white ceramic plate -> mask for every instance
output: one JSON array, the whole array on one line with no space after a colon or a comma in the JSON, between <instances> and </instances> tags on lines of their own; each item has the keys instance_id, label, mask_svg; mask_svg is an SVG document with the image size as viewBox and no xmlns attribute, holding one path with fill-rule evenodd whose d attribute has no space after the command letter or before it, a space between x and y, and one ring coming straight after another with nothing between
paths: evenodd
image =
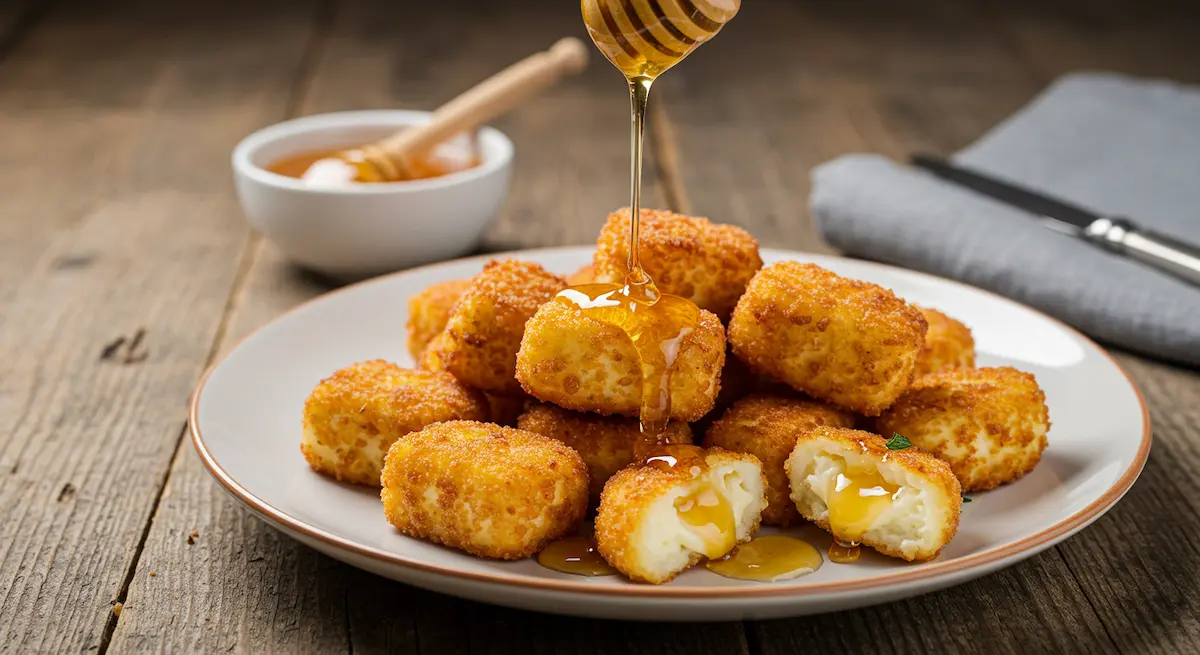
<instances>
[{"instance_id":1,"label":"white ceramic plate","mask_svg":"<svg viewBox=\"0 0 1200 655\"><path fill-rule=\"evenodd\" d=\"M1034 373L1045 391L1052 421L1048 448L1038 468L1019 482L974 497L965 509L957 535L934 562L913 565L869 553L852 566L826 562L816 573L784 583L736 582L697 568L662 586L637 585L618 577L583 578L546 570L533 561L494 562L402 536L385 521L377 493L337 483L311 472L299 452L301 407L313 386L334 370L363 359L384 358L408 365L404 332L407 298L436 281L473 276L490 257L448 262L372 280L325 295L282 316L248 337L200 381L191 406L192 439L210 473L231 493L269 523L302 542L349 564L413 585L481 601L534 610L596 617L650 620L726 620L780 617L832 611L899 599L961 583L1024 559L1070 536L1100 516L1127 491L1144 465L1150 446L1149 418L1139 393L1116 363L1098 345L1058 322L1012 301L957 283L891 267L854 260L783 251L763 251L766 263L787 259L815 262L840 274L876 282L917 303L937 307L973 328L981 366L1010 365ZM570 273L590 260L591 248L565 248L504 254L538 262L555 272ZM824 549L830 538L810 526L793 532Z\"/></svg>"}]
</instances>

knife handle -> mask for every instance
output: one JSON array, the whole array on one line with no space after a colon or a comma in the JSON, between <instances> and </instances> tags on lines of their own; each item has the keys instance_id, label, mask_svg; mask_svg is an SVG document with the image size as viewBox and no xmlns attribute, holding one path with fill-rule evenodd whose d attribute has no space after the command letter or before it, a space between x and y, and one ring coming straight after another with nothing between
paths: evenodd
<instances>
[{"instance_id":1,"label":"knife handle","mask_svg":"<svg viewBox=\"0 0 1200 655\"><path fill-rule=\"evenodd\" d=\"M1200 286L1200 248L1186 244L1160 234L1140 229L1127 219L1113 217L1096 219L1083 230L1084 238L1112 252L1125 255L1173 275L1196 286Z\"/></svg>"}]
</instances>

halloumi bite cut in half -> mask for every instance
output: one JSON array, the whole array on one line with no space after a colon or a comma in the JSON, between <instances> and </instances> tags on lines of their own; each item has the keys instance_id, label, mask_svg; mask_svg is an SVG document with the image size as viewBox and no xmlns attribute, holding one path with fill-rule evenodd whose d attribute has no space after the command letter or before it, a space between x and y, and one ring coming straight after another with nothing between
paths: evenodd
<instances>
[{"instance_id":1,"label":"halloumi bite cut in half","mask_svg":"<svg viewBox=\"0 0 1200 655\"><path fill-rule=\"evenodd\" d=\"M739 544L750 540L758 528L762 510L766 507L765 484L760 462L752 455L727 451L717 448L706 450L695 446L670 445L657 447L645 461L632 464L613 475L605 485L595 523L595 534L599 552L609 564L633 581L654 584L664 583L703 560L722 558Z\"/></svg>"},{"instance_id":2,"label":"halloumi bite cut in half","mask_svg":"<svg viewBox=\"0 0 1200 655\"><path fill-rule=\"evenodd\" d=\"M583 310L561 295L541 306L526 324L516 365L516 376L525 391L536 398L568 409L610 415L639 416L643 398L643 374L639 353L633 342L620 327L584 315ZM697 326L680 339L670 344L674 360L669 377L670 419L688 422L699 420L711 410L720 388L720 377L725 358L725 335L723 326L714 314L699 309Z\"/></svg>"},{"instance_id":3,"label":"halloumi bite cut in half","mask_svg":"<svg viewBox=\"0 0 1200 655\"><path fill-rule=\"evenodd\" d=\"M510 560L530 557L550 542L574 530L583 521L588 503L588 476L585 464L575 451L556 440L525 431L474 421L447 421L401 437L389 448L382 477L381 499L388 522L405 535L438 543L481 557Z\"/></svg>"},{"instance_id":4,"label":"halloumi bite cut in half","mask_svg":"<svg viewBox=\"0 0 1200 655\"><path fill-rule=\"evenodd\" d=\"M787 526L799 523L801 518L790 498L790 489L785 463L795 447L797 435L819 426L854 427L856 417L847 411L807 398L801 397L790 390L780 389L773 392L761 392L752 394L736 402L708 429L704 442L705 447L719 447L733 451L754 454L762 463L768 486L767 491L768 505L763 514L763 523L770 525Z\"/></svg>"},{"instance_id":5,"label":"halloumi bite cut in half","mask_svg":"<svg viewBox=\"0 0 1200 655\"><path fill-rule=\"evenodd\" d=\"M489 412L488 402L482 393L466 386L447 373L411 370L383 360L373 360L358 363L342 369L320 382L311 393L303 410L301 451L313 470L341 481L378 487L386 452L396 439L433 423L451 420L487 420Z\"/></svg>"},{"instance_id":6,"label":"halloumi bite cut in half","mask_svg":"<svg viewBox=\"0 0 1200 655\"><path fill-rule=\"evenodd\" d=\"M948 464L932 455L913 447L890 450L888 440L874 434L845 428L820 427L800 435L785 465L791 486L791 498L800 514L833 535L840 544L868 546L885 555L911 561L926 561L934 558L957 531L962 502L960 486Z\"/></svg>"},{"instance_id":7,"label":"halloumi bite cut in half","mask_svg":"<svg viewBox=\"0 0 1200 655\"><path fill-rule=\"evenodd\" d=\"M1044 394L1033 375L1010 367L971 369L950 369L918 378L907 392L876 421L881 434L904 434L913 445L932 453L948 462L965 490L969 492L987 490L1023 477L1037 465L1047 444L1050 421Z\"/></svg>"},{"instance_id":8,"label":"halloumi bite cut in half","mask_svg":"<svg viewBox=\"0 0 1200 655\"><path fill-rule=\"evenodd\" d=\"M846 278L813 264L784 261L764 268L753 278L734 311L727 330L733 353L754 369L811 396L867 416L876 416L892 404L910 385L928 326L920 311L889 290L872 283Z\"/></svg>"}]
</instances>

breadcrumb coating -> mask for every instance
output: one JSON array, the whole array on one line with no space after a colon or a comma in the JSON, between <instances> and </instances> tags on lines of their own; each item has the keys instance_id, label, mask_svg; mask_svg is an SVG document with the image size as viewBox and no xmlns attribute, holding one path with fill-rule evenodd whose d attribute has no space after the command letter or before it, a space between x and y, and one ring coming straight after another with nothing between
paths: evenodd
<instances>
[{"instance_id":1,"label":"breadcrumb coating","mask_svg":"<svg viewBox=\"0 0 1200 655\"><path fill-rule=\"evenodd\" d=\"M712 223L707 218L687 216L664 210L641 209L640 214L640 256L643 267L661 291L690 299L700 307L727 319L752 276L762 267L757 241L746 231L736 226ZM624 208L611 214L600 234L594 259L596 282L622 282L626 278L631 210Z\"/></svg>"},{"instance_id":2,"label":"breadcrumb coating","mask_svg":"<svg viewBox=\"0 0 1200 655\"><path fill-rule=\"evenodd\" d=\"M408 300L407 341L408 350L414 361L419 362L429 343L444 330L455 304L471 283L471 279L456 279L434 283Z\"/></svg>"},{"instance_id":3,"label":"breadcrumb coating","mask_svg":"<svg viewBox=\"0 0 1200 655\"><path fill-rule=\"evenodd\" d=\"M757 457L762 463L767 483L767 505L761 520L767 525L786 526L800 523L801 517L790 497L790 485L784 465L795 446L799 436L820 426L854 428L856 416L851 413L817 401L796 396L794 393L755 393L738 401L709 428L704 443L705 448L719 447L730 451L749 453Z\"/></svg>"},{"instance_id":4,"label":"breadcrumb coating","mask_svg":"<svg viewBox=\"0 0 1200 655\"><path fill-rule=\"evenodd\" d=\"M758 460L749 454L735 453L716 448L702 452L703 460L694 463L683 456L679 460L683 465L662 467L642 462L632 464L613 475L605 485L595 521L595 534L599 552L608 563L633 581L655 584L665 583L705 558L698 548L704 544L681 523L676 502L707 483L713 485L730 505L734 514L734 545L750 540L758 529L761 511L766 504L765 483Z\"/></svg>"},{"instance_id":5,"label":"breadcrumb coating","mask_svg":"<svg viewBox=\"0 0 1200 655\"><path fill-rule=\"evenodd\" d=\"M828 506L830 493L835 489L839 474L865 470L882 476L884 482L896 488L887 507L872 522L861 537L861 543L885 555L911 561L933 560L957 532L962 504L961 487L949 466L936 456L914 447L897 450L887 449L887 440L878 435L853 429L821 426L802 434L785 465L791 485L791 497L801 515L833 535Z\"/></svg>"},{"instance_id":6,"label":"breadcrumb coating","mask_svg":"<svg viewBox=\"0 0 1200 655\"><path fill-rule=\"evenodd\" d=\"M517 421L517 428L553 438L568 445L580 454L589 471L591 500L594 505L598 503L605 484L612 475L635 460L635 447L641 438L640 426L637 419L622 417L609 417L567 410L550 404L531 403ZM687 423L671 421L662 436L662 443L681 444L692 444L692 433Z\"/></svg>"},{"instance_id":7,"label":"breadcrumb coating","mask_svg":"<svg viewBox=\"0 0 1200 655\"><path fill-rule=\"evenodd\" d=\"M301 450L313 470L346 482L378 487L386 451L397 438L433 423L455 419L486 420L488 413L487 401L481 393L467 387L448 374L411 370L383 360L373 360L358 363L340 370L318 384L306 401L302 418L303 434Z\"/></svg>"},{"instance_id":8,"label":"breadcrumb coating","mask_svg":"<svg viewBox=\"0 0 1200 655\"><path fill-rule=\"evenodd\" d=\"M917 358L915 378L945 369L962 367L970 368L975 366L975 347L971 330L963 323L935 309L918 307L928 325L923 346Z\"/></svg>"},{"instance_id":9,"label":"breadcrumb coating","mask_svg":"<svg viewBox=\"0 0 1200 655\"><path fill-rule=\"evenodd\" d=\"M631 340L620 328L584 316L579 309L562 302L548 302L528 321L517 358L516 376L525 391L536 398L572 410L637 417L640 410L642 379L639 356ZM711 410L720 386L720 374L725 358L724 329L715 314L701 310L697 328L683 339L670 379L671 419L687 422L698 420Z\"/></svg>"},{"instance_id":10,"label":"breadcrumb coating","mask_svg":"<svg viewBox=\"0 0 1200 655\"><path fill-rule=\"evenodd\" d=\"M456 303L446 327L447 338L440 352L448 371L461 381L476 388L502 394L517 394L522 390L514 377L516 357L527 322L541 305L549 301L567 285L565 279L547 271L538 264L508 259L489 262Z\"/></svg>"},{"instance_id":11,"label":"breadcrumb coating","mask_svg":"<svg viewBox=\"0 0 1200 655\"><path fill-rule=\"evenodd\" d=\"M947 460L965 491L987 490L1022 477L1036 466L1046 445L1050 422L1044 394L1033 375L1008 367L971 369L950 369L918 378L907 392L877 420L877 427L882 434L898 433L907 437L914 445Z\"/></svg>"},{"instance_id":12,"label":"breadcrumb coating","mask_svg":"<svg viewBox=\"0 0 1200 655\"><path fill-rule=\"evenodd\" d=\"M381 496L387 520L403 534L448 546L482 557L510 560L528 558L554 539L568 533L583 520L588 500L587 468L578 454L561 442L525 431L472 421L452 421L433 425L398 439L388 452L382 478Z\"/></svg>"},{"instance_id":13,"label":"breadcrumb coating","mask_svg":"<svg viewBox=\"0 0 1200 655\"><path fill-rule=\"evenodd\" d=\"M592 283L596 281L594 264L589 263L576 271L567 277L568 285L573 286Z\"/></svg>"},{"instance_id":14,"label":"breadcrumb coating","mask_svg":"<svg viewBox=\"0 0 1200 655\"><path fill-rule=\"evenodd\" d=\"M922 347L927 326L921 313L889 290L870 283L842 277L816 265L782 261L760 271L751 282L734 311L729 326L729 338L734 354L754 369L818 399L873 417L891 405L912 381L916 359Z\"/></svg>"}]
</instances>

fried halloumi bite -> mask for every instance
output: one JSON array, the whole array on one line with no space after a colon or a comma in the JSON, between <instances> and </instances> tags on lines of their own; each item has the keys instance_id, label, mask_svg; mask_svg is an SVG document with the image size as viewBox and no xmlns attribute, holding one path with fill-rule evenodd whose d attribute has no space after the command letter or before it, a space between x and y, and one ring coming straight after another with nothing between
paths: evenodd
<instances>
[{"instance_id":1,"label":"fried halloumi bite","mask_svg":"<svg viewBox=\"0 0 1200 655\"><path fill-rule=\"evenodd\" d=\"M757 241L746 231L736 226L712 223L706 218L686 216L663 210L641 209L640 214L640 256L646 272L652 277L660 291L688 298L700 307L727 319L752 276L762 267ZM624 208L611 214L599 237L594 257L595 280L599 282L623 282L627 271L630 224L630 210Z\"/></svg>"},{"instance_id":2,"label":"fried halloumi bite","mask_svg":"<svg viewBox=\"0 0 1200 655\"><path fill-rule=\"evenodd\" d=\"M790 499L790 486L784 464L796 445L798 436L821 426L853 428L856 418L852 413L813 400L799 397L790 393L756 393L739 400L708 429L704 444L705 448L718 447L731 451L754 454L761 462L766 479L768 504L762 515L763 524L786 526L800 522L801 516Z\"/></svg>"},{"instance_id":3,"label":"fried halloumi bite","mask_svg":"<svg viewBox=\"0 0 1200 655\"><path fill-rule=\"evenodd\" d=\"M819 427L800 436L785 465L791 488L791 498L800 514L845 543L861 543L889 556L912 561L926 561L934 558L957 531L962 502L960 485L947 464L933 455L912 447L890 451L884 438L874 434L845 428Z\"/></svg>"},{"instance_id":4,"label":"fried halloumi bite","mask_svg":"<svg viewBox=\"0 0 1200 655\"><path fill-rule=\"evenodd\" d=\"M920 310L928 325L923 346L917 358L915 378L945 369L963 367L970 368L975 366L975 347L971 330L963 323L937 310L921 307Z\"/></svg>"},{"instance_id":5,"label":"fried halloumi bite","mask_svg":"<svg viewBox=\"0 0 1200 655\"><path fill-rule=\"evenodd\" d=\"M971 369L951 369L918 378L907 392L877 420L877 427L882 434L902 433L913 445L932 453L948 462L966 492L986 490L1022 477L1036 466L1046 445L1050 422L1044 394L1033 375L1008 367Z\"/></svg>"},{"instance_id":6,"label":"fried halloumi bite","mask_svg":"<svg viewBox=\"0 0 1200 655\"><path fill-rule=\"evenodd\" d=\"M597 504L606 481L614 474L635 460L635 449L641 438L640 425L637 419L622 417L608 417L568 410L549 404L531 403L517 421L517 428L559 440L579 452L589 471L591 501ZM661 438L663 443L678 444L692 444L692 432L686 422L670 421Z\"/></svg>"},{"instance_id":7,"label":"fried halloumi bite","mask_svg":"<svg viewBox=\"0 0 1200 655\"><path fill-rule=\"evenodd\" d=\"M430 342L443 332L455 304L471 283L471 279L457 279L434 283L408 300L407 341L408 350L414 361L419 362Z\"/></svg>"},{"instance_id":8,"label":"fried halloumi bite","mask_svg":"<svg viewBox=\"0 0 1200 655\"><path fill-rule=\"evenodd\" d=\"M583 315L576 306L556 301L544 304L528 322L517 358L517 378L525 391L536 398L565 408L608 415L617 414L634 417L639 416L642 393L642 377L639 355L633 343L620 328ZM724 329L715 314L701 310L697 328L682 339L670 379L671 419L687 422L698 420L711 410L720 387L720 375L725 359Z\"/></svg>"},{"instance_id":9,"label":"fried halloumi bite","mask_svg":"<svg viewBox=\"0 0 1200 655\"><path fill-rule=\"evenodd\" d=\"M694 446L667 446L660 449L660 456L628 466L611 477L605 486L595 522L595 534L599 552L607 562L631 580L655 584L665 583L705 558L716 559L724 556L738 544L749 540L757 530L762 509L766 506L765 482L759 461L751 455L715 449L706 451Z\"/></svg>"},{"instance_id":10,"label":"fried halloumi bite","mask_svg":"<svg viewBox=\"0 0 1200 655\"><path fill-rule=\"evenodd\" d=\"M528 395L520 392L513 394L505 394L483 391L489 407L488 421L499 425L514 427L517 419L524 409L525 404L531 400ZM447 333L443 332L435 337L429 344L418 361L421 369L432 371L446 371L447 367L443 353L450 338Z\"/></svg>"},{"instance_id":11,"label":"fried halloumi bite","mask_svg":"<svg viewBox=\"0 0 1200 655\"><path fill-rule=\"evenodd\" d=\"M595 282L595 268L594 264L587 264L576 271L567 277L567 283L571 286L586 284Z\"/></svg>"},{"instance_id":12,"label":"fried halloumi bite","mask_svg":"<svg viewBox=\"0 0 1200 655\"><path fill-rule=\"evenodd\" d=\"M489 262L456 303L445 330L448 335L441 351L447 370L464 383L483 390L504 394L517 394L522 390L514 376L515 362L527 321L539 308L567 285L565 279L547 271L538 264L508 259Z\"/></svg>"},{"instance_id":13,"label":"fried halloumi bite","mask_svg":"<svg viewBox=\"0 0 1200 655\"><path fill-rule=\"evenodd\" d=\"M588 501L587 467L577 453L559 441L525 431L475 421L452 421L433 425L398 439L388 451L382 477L381 497L388 522L409 537L424 539L483 557L509 560L530 557L551 541L573 530L584 518Z\"/></svg>"},{"instance_id":14,"label":"fried halloumi bite","mask_svg":"<svg viewBox=\"0 0 1200 655\"><path fill-rule=\"evenodd\" d=\"M734 354L754 369L818 399L873 417L891 405L912 381L916 359L922 347L927 325L920 312L888 290L870 283L844 278L813 264L783 261L763 269L756 275L741 298L729 323L729 338Z\"/></svg>"},{"instance_id":15,"label":"fried halloumi bite","mask_svg":"<svg viewBox=\"0 0 1200 655\"><path fill-rule=\"evenodd\" d=\"M411 370L383 360L373 360L355 364L338 371L318 384L306 401L303 413L303 432L301 450L313 470L346 482L378 486L386 452L397 438L436 422L459 419L486 420L488 413L487 401L481 393L467 387L448 374Z\"/></svg>"}]
</instances>

